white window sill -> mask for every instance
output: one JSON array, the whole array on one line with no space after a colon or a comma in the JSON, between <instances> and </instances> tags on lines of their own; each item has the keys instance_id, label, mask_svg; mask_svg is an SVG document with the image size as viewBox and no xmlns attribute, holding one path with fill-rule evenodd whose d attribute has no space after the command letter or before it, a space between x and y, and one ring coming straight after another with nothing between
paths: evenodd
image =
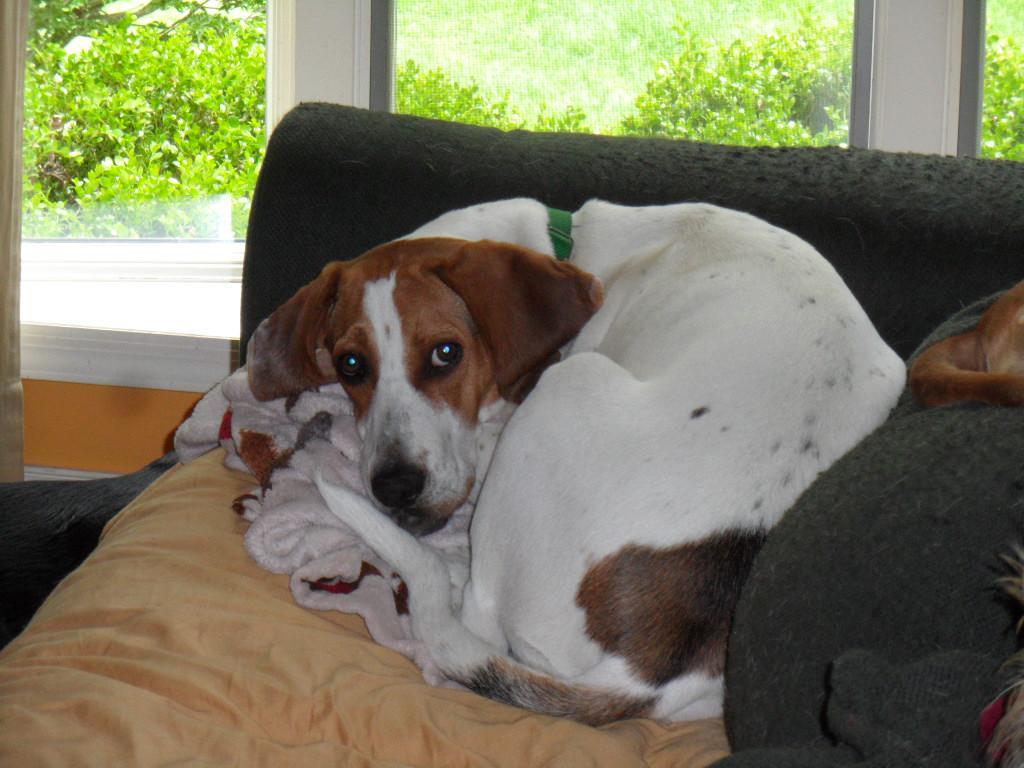
<instances>
[{"instance_id":1,"label":"white window sill","mask_svg":"<svg viewBox=\"0 0 1024 768\"><path fill-rule=\"evenodd\" d=\"M22 243L21 318L22 326L22 378L97 384L204 392L228 375L236 363L243 242L104 240L27 240Z\"/></svg>"},{"instance_id":2,"label":"white window sill","mask_svg":"<svg viewBox=\"0 0 1024 768\"><path fill-rule=\"evenodd\" d=\"M21 324L22 379L27 379L196 392L205 392L229 375L238 362L238 345L236 340L165 334L131 332L46 325Z\"/></svg>"},{"instance_id":3,"label":"white window sill","mask_svg":"<svg viewBox=\"0 0 1024 768\"><path fill-rule=\"evenodd\" d=\"M90 240L23 240L22 245L21 321L26 324L70 326L84 328L225 338L238 338L243 242L228 241Z\"/></svg>"},{"instance_id":4,"label":"white window sill","mask_svg":"<svg viewBox=\"0 0 1024 768\"><path fill-rule=\"evenodd\" d=\"M115 477L119 475L112 473L98 472L30 465L25 465L24 470L24 481L85 481Z\"/></svg>"}]
</instances>

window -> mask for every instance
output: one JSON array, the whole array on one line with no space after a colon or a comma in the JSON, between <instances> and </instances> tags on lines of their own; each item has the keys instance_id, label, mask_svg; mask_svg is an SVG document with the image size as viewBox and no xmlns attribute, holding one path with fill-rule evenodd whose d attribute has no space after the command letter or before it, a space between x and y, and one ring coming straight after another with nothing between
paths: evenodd
<instances>
[{"instance_id":1,"label":"window","mask_svg":"<svg viewBox=\"0 0 1024 768\"><path fill-rule=\"evenodd\" d=\"M33 0L27 69L24 152L22 320L26 323L236 337L242 248L250 198L265 143L266 0L133 0Z\"/></svg>"},{"instance_id":2,"label":"window","mask_svg":"<svg viewBox=\"0 0 1024 768\"><path fill-rule=\"evenodd\" d=\"M31 0L36 20L27 95L23 317L29 340L42 324L82 325L194 336L236 337L243 228L265 138L265 128L297 101L322 100L516 128L663 135L732 143L841 144L931 152L976 152L961 124L979 116L957 74L970 73L968 18L984 17L982 0L735 0L729 3L667 0L638 4L620 0L475 0L463 3L408 0ZM983 151L986 156L1016 157L1018 25L1024 1L989 2ZM207 377L210 386L227 374L230 351ZM102 61L124 78L115 84L101 78ZM162 52L143 55L142 41L158 39ZM111 365L106 383L131 383ZM31 378L36 354L22 356ZM45 367L47 377L64 362L58 359ZM89 344L107 337L90 330ZM117 112L109 129L99 123ZM157 79L149 93L140 83ZM46 329L40 347L54 337Z\"/></svg>"},{"instance_id":3,"label":"window","mask_svg":"<svg viewBox=\"0 0 1024 768\"><path fill-rule=\"evenodd\" d=\"M1003 1L988 3L986 8L987 24L985 39L984 93L982 118L981 155L985 157L1024 161L1024 2Z\"/></svg>"},{"instance_id":4,"label":"window","mask_svg":"<svg viewBox=\"0 0 1024 768\"><path fill-rule=\"evenodd\" d=\"M500 127L682 137L719 143L792 145L844 144L848 142L855 4L850 0L822 0L797 4L776 0L750 0L721 4L682 0L655 0L640 7L629 0L554 0L540 4L498 0L443 4L432 0L394 0L395 111Z\"/></svg>"}]
</instances>

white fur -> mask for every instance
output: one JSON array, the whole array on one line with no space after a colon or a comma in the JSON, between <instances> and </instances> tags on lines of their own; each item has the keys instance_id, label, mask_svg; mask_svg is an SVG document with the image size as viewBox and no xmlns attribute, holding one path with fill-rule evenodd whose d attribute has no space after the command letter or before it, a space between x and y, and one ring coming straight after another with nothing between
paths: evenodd
<instances>
[{"instance_id":1,"label":"white fur","mask_svg":"<svg viewBox=\"0 0 1024 768\"><path fill-rule=\"evenodd\" d=\"M426 473L426 484L418 502L430 508L465 499L466 486L476 480L478 429L467 423L453 409L438 406L413 387L408 378L401 320L394 302L395 275L368 283L364 288L363 309L372 328L380 357L380 367L373 400L367 414L358 424L363 443L360 469L365 487L370 488L371 475L397 453L403 458L422 465Z\"/></svg>"},{"instance_id":2,"label":"white fur","mask_svg":"<svg viewBox=\"0 0 1024 768\"><path fill-rule=\"evenodd\" d=\"M448 212L427 223L401 239L448 237L472 241L485 240L514 243L550 256L554 255L553 245L547 231L548 216L546 207L533 199L517 198L487 203Z\"/></svg>"},{"instance_id":3,"label":"white fur","mask_svg":"<svg viewBox=\"0 0 1024 768\"><path fill-rule=\"evenodd\" d=\"M506 656L563 681L657 698L654 715L672 720L713 715L721 710L722 680L699 673L686 674L656 689L638 680L621 658L607 653L585 634L585 614L575 600L580 581L592 564L630 544L664 547L697 541L722 530L771 528L814 478L883 421L904 386L904 364L882 339L832 266L805 242L752 216L699 203L635 209L592 200L573 215L574 263L603 280L606 302L510 419L497 446L471 527L471 571L458 618L450 607L444 561L354 494L320 483L329 507L402 573L410 590L413 628L445 670L472 670L494 656ZM545 207L535 201L512 200L452 212L415 233L509 240L535 247L547 244Z\"/></svg>"}]
</instances>

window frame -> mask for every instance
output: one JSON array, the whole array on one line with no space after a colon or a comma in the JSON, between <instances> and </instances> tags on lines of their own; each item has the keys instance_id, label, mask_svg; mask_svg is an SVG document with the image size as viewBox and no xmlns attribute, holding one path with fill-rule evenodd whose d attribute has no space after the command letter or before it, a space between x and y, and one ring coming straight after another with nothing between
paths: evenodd
<instances>
[{"instance_id":1,"label":"window frame","mask_svg":"<svg viewBox=\"0 0 1024 768\"><path fill-rule=\"evenodd\" d=\"M856 0L855 17L854 87L851 109L851 145L876 149L977 157L980 151L981 101L984 64L985 0Z\"/></svg>"},{"instance_id":2,"label":"window frame","mask_svg":"<svg viewBox=\"0 0 1024 768\"><path fill-rule=\"evenodd\" d=\"M977 155L979 150L984 39L984 0L855 0L855 41L850 145L875 149ZM391 43L394 12L394 0L268 0L267 87L267 133L290 108L302 101L324 101L389 111L392 101ZM237 363L238 339L200 339L186 335L134 333L88 329L25 323L23 328L22 378L204 391L226 377ZM912 55L928 56L930 79L909 89L900 72ZM134 355L144 348L124 342L150 339L161 353L141 358L146 375L139 375L140 364L127 362L125 350ZM187 377L176 376L184 355L193 355L201 348L199 367ZM240 270L238 243L230 243L232 253L211 268L226 270ZM941 16L924 37L912 19L938 10ZM921 131L923 122L940 126L939 131ZM69 349L88 350L88 355L67 355ZM95 279L110 278L99 267Z\"/></svg>"}]
</instances>

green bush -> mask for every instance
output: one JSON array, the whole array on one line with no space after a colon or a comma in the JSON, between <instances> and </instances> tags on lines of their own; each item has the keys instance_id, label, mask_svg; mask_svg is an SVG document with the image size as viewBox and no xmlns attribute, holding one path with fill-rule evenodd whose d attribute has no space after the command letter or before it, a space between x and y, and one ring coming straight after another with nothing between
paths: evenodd
<instances>
[{"instance_id":1,"label":"green bush","mask_svg":"<svg viewBox=\"0 0 1024 768\"><path fill-rule=\"evenodd\" d=\"M784 33L773 33L723 45L701 38L685 23L674 28L679 49L670 61L663 63L636 103L636 113L622 121L621 132L641 135L677 137L710 142L743 145L843 144L848 136L852 33L848 26L823 24L805 11L797 27Z\"/></svg>"},{"instance_id":2,"label":"green bush","mask_svg":"<svg viewBox=\"0 0 1024 768\"><path fill-rule=\"evenodd\" d=\"M33 49L26 76L24 236L206 237L224 233L225 200L230 211L231 229L237 237L244 235L249 203L265 142L265 25L262 14L239 20L225 15L204 14L202 23L138 25L131 16L98 28L88 47L74 54L45 38Z\"/></svg>"},{"instance_id":3,"label":"green bush","mask_svg":"<svg viewBox=\"0 0 1024 768\"><path fill-rule=\"evenodd\" d=\"M169 21L142 24L127 14L105 14L106 0L33 0L35 28L26 80L24 235L29 236L205 237L224 234L227 218L234 236L244 236L250 198L264 147L265 41L264 0L221 0L214 11L202 0L150 0L143 10L175 10ZM634 110L613 132L748 145L842 144L847 140L852 39L850 25L824 24L805 10L795 28L723 44L704 39L684 23L675 28L677 52L661 64L637 99ZM520 115L508 94L489 97L474 83L462 84L442 69L426 70L411 60L396 72L396 111L505 129L588 132L587 116L576 107L553 113L545 109L530 123ZM1024 161L1024 50L1012 41L993 36L988 40L982 155ZM67 45L86 32L90 46Z\"/></svg>"},{"instance_id":4,"label":"green bush","mask_svg":"<svg viewBox=\"0 0 1024 768\"><path fill-rule=\"evenodd\" d=\"M475 83L464 85L457 82L441 68L425 71L411 59L396 70L395 77L395 112L469 124L489 126L507 130L522 128L522 120L512 112L507 99L488 100L483 96Z\"/></svg>"},{"instance_id":5,"label":"green bush","mask_svg":"<svg viewBox=\"0 0 1024 768\"><path fill-rule=\"evenodd\" d=\"M577 107L570 107L562 113L551 113L543 106L535 122L530 124L516 112L510 104L508 94L496 99L490 99L484 96L475 82L465 85L458 82L442 68L425 71L411 59L398 69L395 76L395 112L457 122L494 127L504 130L527 129L545 131L589 132L586 122L586 115Z\"/></svg>"},{"instance_id":6,"label":"green bush","mask_svg":"<svg viewBox=\"0 0 1024 768\"><path fill-rule=\"evenodd\" d=\"M845 143L848 136L852 33L849 25L825 24L804 10L795 29L722 44L701 37L685 23L675 27L677 53L662 65L637 100L635 112L623 120L613 133L686 138L720 143L785 145ZM396 80L396 107L401 112L502 128L587 132L586 115L575 107L556 115L544 114L531 126L518 116L507 95L489 100L475 83L461 84L440 68L425 72L410 60L398 72Z\"/></svg>"},{"instance_id":7,"label":"green bush","mask_svg":"<svg viewBox=\"0 0 1024 768\"><path fill-rule=\"evenodd\" d=\"M990 35L987 41L986 52L981 152L983 157L1024 161L1024 50L1011 39Z\"/></svg>"}]
</instances>

